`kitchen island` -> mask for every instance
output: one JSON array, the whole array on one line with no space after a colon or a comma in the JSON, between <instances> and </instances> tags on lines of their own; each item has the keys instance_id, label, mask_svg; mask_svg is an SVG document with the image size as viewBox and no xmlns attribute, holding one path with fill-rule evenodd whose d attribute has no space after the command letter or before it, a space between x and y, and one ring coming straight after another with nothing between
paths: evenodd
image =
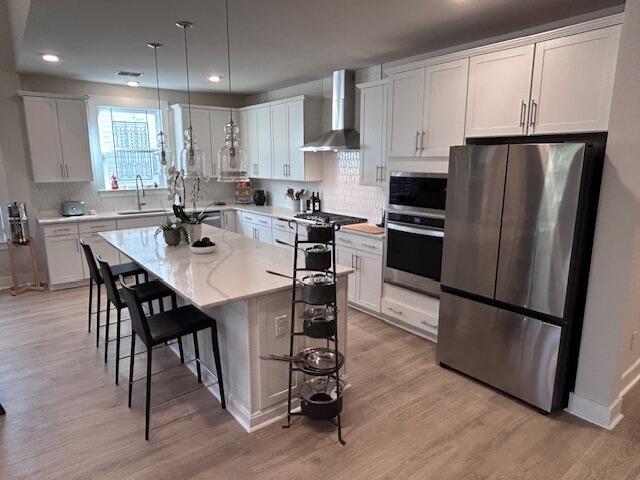
<instances>
[{"instance_id":1,"label":"kitchen island","mask_svg":"<svg viewBox=\"0 0 640 480\"><path fill-rule=\"evenodd\" d=\"M227 409L246 430L251 432L286 415L288 372L287 363L260 359L260 355L269 353L288 354L291 316L291 280L267 273L267 269L289 276L292 270L293 250L268 245L235 233L203 224L202 233L218 245L213 254L193 254L185 243L177 247L167 246L161 235L154 237L156 227L102 232L100 236L178 294L182 302L192 304L217 320L219 340ZM337 295L339 335L341 339L340 350L346 354L347 276L353 269L338 265ZM206 384L216 381L215 376L206 370L215 371L209 332L203 331L199 337L201 360L206 367L203 380ZM298 337L298 350L316 344L305 337ZM186 358L193 358L192 342L184 338ZM296 319L297 329L301 330L300 314L303 308L300 304ZM216 382L210 389L219 400L219 393ZM302 375L298 372L295 381L302 381Z\"/></svg>"}]
</instances>

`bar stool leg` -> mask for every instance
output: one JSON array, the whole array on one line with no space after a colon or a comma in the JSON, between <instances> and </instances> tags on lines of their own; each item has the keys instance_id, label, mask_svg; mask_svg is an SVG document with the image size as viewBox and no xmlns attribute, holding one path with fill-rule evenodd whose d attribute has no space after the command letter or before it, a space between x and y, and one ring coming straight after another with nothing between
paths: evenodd
<instances>
[{"instance_id":1,"label":"bar stool leg","mask_svg":"<svg viewBox=\"0 0 640 480\"><path fill-rule=\"evenodd\" d=\"M91 332L91 316L92 312L93 296L93 281L90 277L89 292L88 313L88 332Z\"/></svg>"},{"instance_id":2,"label":"bar stool leg","mask_svg":"<svg viewBox=\"0 0 640 480\"><path fill-rule=\"evenodd\" d=\"M106 324L105 328L104 349L104 362L106 365L108 354L109 336L110 320L110 316L111 304L109 300L107 300L106 308Z\"/></svg>"},{"instance_id":3,"label":"bar stool leg","mask_svg":"<svg viewBox=\"0 0 640 480\"><path fill-rule=\"evenodd\" d=\"M131 408L132 398L132 393L133 375L134 369L135 349L135 345L136 335L132 331L131 339L130 356L129 360L130 360L129 372L128 391L128 407Z\"/></svg>"},{"instance_id":4,"label":"bar stool leg","mask_svg":"<svg viewBox=\"0 0 640 480\"><path fill-rule=\"evenodd\" d=\"M99 283L97 285L97 301L96 322L96 348L99 348L99 339L100 333L99 329L100 321L101 295L101 287Z\"/></svg>"},{"instance_id":5,"label":"bar stool leg","mask_svg":"<svg viewBox=\"0 0 640 480\"><path fill-rule=\"evenodd\" d=\"M220 392L221 408L226 409L225 395L224 392L222 371L221 364L217 334L217 328L215 320L211 327L211 332L213 352L216 370L216 374L218 378L219 392Z\"/></svg>"},{"instance_id":6,"label":"bar stool leg","mask_svg":"<svg viewBox=\"0 0 640 480\"><path fill-rule=\"evenodd\" d=\"M121 309L117 308L117 314L116 337L116 347L115 370L115 384L118 385L119 383L119 370L120 352L121 330Z\"/></svg>"},{"instance_id":7,"label":"bar stool leg","mask_svg":"<svg viewBox=\"0 0 640 480\"><path fill-rule=\"evenodd\" d=\"M181 364L184 364L184 352L183 348L182 339L181 337L178 337L177 341L178 341L179 352L180 356L180 360ZM177 296L174 294L171 295L172 309L175 309L174 310L178 308L177 303Z\"/></svg>"},{"instance_id":8,"label":"bar stool leg","mask_svg":"<svg viewBox=\"0 0 640 480\"><path fill-rule=\"evenodd\" d=\"M199 353L199 348L198 343L197 332L194 332L193 335L194 348L196 361L197 374L197 378L199 383L202 383L201 373L201 369L199 361L200 358Z\"/></svg>"},{"instance_id":9,"label":"bar stool leg","mask_svg":"<svg viewBox=\"0 0 640 480\"><path fill-rule=\"evenodd\" d=\"M147 346L147 362L146 385L146 390L145 413L145 440L149 440L149 433L150 411L151 385L151 376L152 354L152 348Z\"/></svg>"}]
</instances>

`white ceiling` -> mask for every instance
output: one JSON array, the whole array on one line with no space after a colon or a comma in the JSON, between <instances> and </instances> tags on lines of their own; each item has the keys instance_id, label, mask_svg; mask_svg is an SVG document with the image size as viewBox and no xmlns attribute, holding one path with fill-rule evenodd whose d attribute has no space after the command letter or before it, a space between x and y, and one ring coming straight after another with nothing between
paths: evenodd
<instances>
[{"instance_id":1,"label":"white ceiling","mask_svg":"<svg viewBox=\"0 0 640 480\"><path fill-rule=\"evenodd\" d=\"M420 53L503 34L621 4L624 0L230 0L232 75L234 93L256 93L324 77L337 68L360 68ZM154 86L153 53L145 44L151 40L166 44L158 53L162 88L185 90L182 32L173 23L181 19L194 21L195 27L189 31L190 39L191 86L194 90L215 91L226 89L226 45L224 31L224 0L31 0L22 39L17 48L17 70L21 73L38 73L106 83L125 83L114 75L115 70L143 71L142 86ZM39 55L46 52L59 54L63 60L57 64L46 64ZM219 84L212 84L206 79L211 73L221 74L225 80Z\"/></svg>"}]
</instances>

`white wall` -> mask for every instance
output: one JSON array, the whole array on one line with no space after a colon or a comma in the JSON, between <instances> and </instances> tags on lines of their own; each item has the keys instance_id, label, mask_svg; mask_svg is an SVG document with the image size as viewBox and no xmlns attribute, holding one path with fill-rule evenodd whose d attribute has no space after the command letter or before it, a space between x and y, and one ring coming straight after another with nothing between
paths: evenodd
<instances>
[{"instance_id":1,"label":"white wall","mask_svg":"<svg viewBox=\"0 0 640 480\"><path fill-rule=\"evenodd\" d=\"M640 332L640 0L627 0L616 73L606 156L601 191L578 370L575 391L571 398L569 410L605 427L613 427L621 418L622 397L640 375L640 337L633 338L633 332Z\"/></svg>"}]
</instances>

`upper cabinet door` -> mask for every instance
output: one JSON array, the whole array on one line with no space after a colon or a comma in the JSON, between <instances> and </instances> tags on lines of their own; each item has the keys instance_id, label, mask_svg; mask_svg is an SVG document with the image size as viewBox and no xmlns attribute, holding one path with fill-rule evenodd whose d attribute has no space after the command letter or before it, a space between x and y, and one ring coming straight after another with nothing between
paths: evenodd
<instances>
[{"instance_id":1,"label":"upper cabinet door","mask_svg":"<svg viewBox=\"0 0 640 480\"><path fill-rule=\"evenodd\" d=\"M269 107L255 108L256 114L256 137L255 135L259 172L259 177L264 178L272 178L272 146L271 123L271 110Z\"/></svg>"},{"instance_id":2,"label":"upper cabinet door","mask_svg":"<svg viewBox=\"0 0 640 480\"><path fill-rule=\"evenodd\" d=\"M64 182L65 176L59 132L56 102L56 98L38 97L23 97L28 139L34 182Z\"/></svg>"},{"instance_id":3,"label":"upper cabinet door","mask_svg":"<svg viewBox=\"0 0 640 480\"><path fill-rule=\"evenodd\" d=\"M304 117L304 100L295 101L287 103L288 133L288 174L287 178L301 181L305 180L305 153L299 150L304 144L304 130L305 126Z\"/></svg>"},{"instance_id":4,"label":"upper cabinet door","mask_svg":"<svg viewBox=\"0 0 640 480\"><path fill-rule=\"evenodd\" d=\"M529 121L529 132L537 134L594 131L603 131L608 129L608 125L620 33L620 25L587 32L536 44L535 62L531 100L531 113Z\"/></svg>"},{"instance_id":5,"label":"upper cabinet door","mask_svg":"<svg viewBox=\"0 0 640 480\"><path fill-rule=\"evenodd\" d=\"M89 181L93 180L89 141L86 104L85 100L71 99L56 99L60 141L66 181Z\"/></svg>"},{"instance_id":6,"label":"upper cabinet door","mask_svg":"<svg viewBox=\"0 0 640 480\"><path fill-rule=\"evenodd\" d=\"M244 110L241 115L241 123L240 142L245 148L250 177L260 177L259 164L259 160L257 148L257 109L250 109L248 110Z\"/></svg>"},{"instance_id":7,"label":"upper cabinet door","mask_svg":"<svg viewBox=\"0 0 640 480\"><path fill-rule=\"evenodd\" d=\"M211 160L213 156L212 150L211 133L211 128L209 114L209 110L204 109L192 108L191 115L191 123L193 130L194 139L197 143L197 145L204 153L204 160L203 171L206 174L211 174ZM184 110L184 114L186 117L183 124L185 129L189 127L189 113L188 108ZM183 136L183 141L178 151L179 153L184 146L184 133ZM217 158L217 151L216 153L216 160Z\"/></svg>"},{"instance_id":8,"label":"upper cabinet door","mask_svg":"<svg viewBox=\"0 0 640 480\"><path fill-rule=\"evenodd\" d=\"M391 115L389 156L406 157L418 155L420 137L422 129L423 102L425 70L422 68L395 75L392 80L392 110Z\"/></svg>"},{"instance_id":9,"label":"upper cabinet door","mask_svg":"<svg viewBox=\"0 0 640 480\"><path fill-rule=\"evenodd\" d=\"M420 148L421 156L430 157L449 157L449 147L456 145L462 145L464 141L466 102L466 97L468 78L469 59L461 60L427 67L425 71L425 84L423 126Z\"/></svg>"},{"instance_id":10,"label":"upper cabinet door","mask_svg":"<svg viewBox=\"0 0 640 480\"><path fill-rule=\"evenodd\" d=\"M273 157L272 161L273 169L272 174L274 179L287 179L289 160L288 122L287 105L283 103L271 107L272 146Z\"/></svg>"},{"instance_id":11,"label":"upper cabinet door","mask_svg":"<svg viewBox=\"0 0 640 480\"><path fill-rule=\"evenodd\" d=\"M210 114L210 124L211 146L212 154L210 159L206 159L205 164L205 174L208 176L217 176L217 167L218 153L225 145L225 128L230 119L230 112L222 110L213 110L209 112ZM236 124L240 123L239 115L234 112L233 117Z\"/></svg>"},{"instance_id":12,"label":"upper cabinet door","mask_svg":"<svg viewBox=\"0 0 640 480\"><path fill-rule=\"evenodd\" d=\"M528 45L470 58L466 129L466 137L478 137L526 134L527 113L526 111L530 96L531 79L534 56L534 45Z\"/></svg>"},{"instance_id":13,"label":"upper cabinet door","mask_svg":"<svg viewBox=\"0 0 640 480\"><path fill-rule=\"evenodd\" d=\"M378 185L382 180L382 167L385 163L385 117L386 111L385 104L386 100L385 89L386 85L381 84L361 89L360 100L360 159L361 173L360 184L365 185Z\"/></svg>"}]
</instances>

